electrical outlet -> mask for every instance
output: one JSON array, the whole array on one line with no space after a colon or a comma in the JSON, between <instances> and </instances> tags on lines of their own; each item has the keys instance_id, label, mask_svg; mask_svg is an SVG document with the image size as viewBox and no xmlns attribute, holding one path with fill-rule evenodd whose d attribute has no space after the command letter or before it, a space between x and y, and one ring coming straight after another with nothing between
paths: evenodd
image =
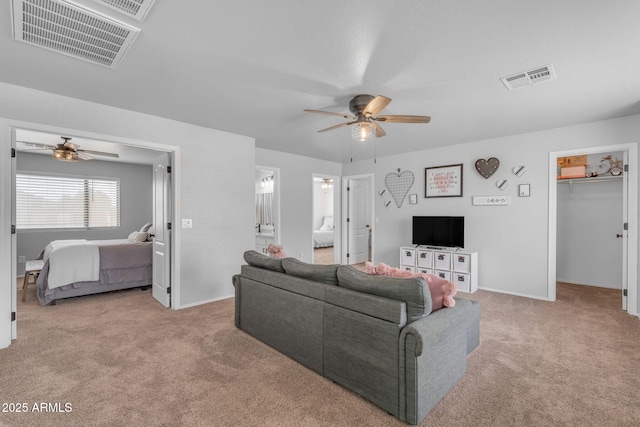
<instances>
[{"instance_id":1,"label":"electrical outlet","mask_svg":"<svg viewBox=\"0 0 640 427\"><path fill-rule=\"evenodd\" d=\"M26 263L26 257L24 256L19 256L18 258L18 262L21 263Z\"/></svg>"}]
</instances>

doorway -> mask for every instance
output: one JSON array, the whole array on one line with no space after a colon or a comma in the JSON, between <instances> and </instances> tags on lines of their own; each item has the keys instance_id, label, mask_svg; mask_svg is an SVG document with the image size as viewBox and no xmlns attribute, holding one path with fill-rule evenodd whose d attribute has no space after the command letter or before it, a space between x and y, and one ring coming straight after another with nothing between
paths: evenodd
<instances>
[{"instance_id":1,"label":"doorway","mask_svg":"<svg viewBox=\"0 0 640 427\"><path fill-rule=\"evenodd\" d=\"M165 187L166 193L163 217L171 222L171 218L176 218L176 205L172 201L179 198L179 188L177 184L180 172L179 161L179 148L177 147L125 138L119 138L79 131L75 130L21 122L10 122L4 130L9 132L12 150L16 150L16 131L34 132L35 133L71 136L79 140L93 141L127 150L145 151L156 157L161 153L166 154L167 164L172 164L171 171L172 179L168 181L169 185ZM180 232L177 226L172 231L174 237L167 246L164 259L166 263L164 270L163 284L172 291L166 302L176 309L180 307L179 296L180 284L176 266L179 262L178 258L170 255L175 252L175 245ZM16 267L18 259L17 253L16 234L12 232L11 239L11 258L10 281L11 309L12 313L17 313L17 291L16 287L17 273ZM9 180L11 184L9 193L13 197L8 218L11 224L15 224L15 189L16 159L14 155L11 160L11 168L3 170L3 180ZM15 319L18 315L12 315L11 326L11 340L17 339L17 325ZM171 225L165 221L164 227L170 229Z\"/></svg>"},{"instance_id":2,"label":"doorway","mask_svg":"<svg viewBox=\"0 0 640 427\"><path fill-rule=\"evenodd\" d=\"M343 180L343 241L346 242L342 258L342 264L361 266L367 261L373 262L374 244L375 244L373 231L374 215L373 200L374 178L373 174L344 177Z\"/></svg>"},{"instance_id":3,"label":"doorway","mask_svg":"<svg viewBox=\"0 0 640 427\"><path fill-rule=\"evenodd\" d=\"M280 239L280 172L278 168L263 166L256 166L255 179L255 251L268 255L268 251L269 245L279 245Z\"/></svg>"},{"instance_id":4,"label":"doorway","mask_svg":"<svg viewBox=\"0 0 640 427\"><path fill-rule=\"evenodd\" d=\"M339 212L338 208L339 204L339 177L321 174L313 174L312 181L312 192L313 196L312 213L312 231L313 253L312 263L317 264L335 264L340 262L340 241Z\"/></svg>"},{"instance_id":5,"label":"doorway","mask_svg":"<svg viewBox=\"0 0 640 427\"><path fill-rule=\"evenodd\" d=\"M565 265L558 269L558 262L565 262L567 248L565 243L557 239L564 234L558 230L558 226L568 223L563 216L569 214L563 206L559 211L558 197L564 197L573 190L576 194L585 192L582 186L599 185L619 185L620 197L611 199L616 205L611 207L619 213L617 230L599 238L594 233L594 239L606 239L620 245L618 252L619 262L611 261L620 267L620 273L616 280L620 281L621 307L630 314L638 316L637 285L637 217L638 213L636 160L637 156L637 143L588 148L549 153L549 196L548 299L554 302L556 298L556 283L558 279L565 279L561 275L578 273L566 272ZM591 178L571 184L569 173L563 179L557 180L558 162L564 159L584 156L592 159L590 165L585 167L588 175L598 175L597 168L606 168L606 165L597 164L606 154L620 152L625 164L628 168L616 182L603 174L596 178ZM575 254L585 248L575 248ZM597 181L604 178L608 179L606 183ZM584 243L575 243L579 246L584 246ZM583 214L581 218L588 216Z\"/></svg>"}]
</instances>

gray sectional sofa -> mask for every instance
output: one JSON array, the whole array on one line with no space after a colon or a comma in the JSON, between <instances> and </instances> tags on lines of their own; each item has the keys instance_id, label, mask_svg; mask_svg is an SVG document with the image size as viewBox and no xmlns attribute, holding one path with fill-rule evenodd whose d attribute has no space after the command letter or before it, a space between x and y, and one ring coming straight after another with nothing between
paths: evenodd
<instances>
[{"instance_id":1,"label":"gray sectional sofa","mask_svg":"<svg viewBox=\"0 0 640 427\"><path fill-rule=\"evenodd\" d=\"M423 278L401 279L367 275L350 266L328 266L307 264L293 258L276 259L249 250L244 256L247 264L241 267L241 273L232 277L235 288L235 326L305 366L362 396L394 416L411 424L418 424L466 372L466 356L479 344L480 305L474 301L456 297L456 307L444 308L431 313L432 303L428 285Z\"/></svg>"}]
</instances>

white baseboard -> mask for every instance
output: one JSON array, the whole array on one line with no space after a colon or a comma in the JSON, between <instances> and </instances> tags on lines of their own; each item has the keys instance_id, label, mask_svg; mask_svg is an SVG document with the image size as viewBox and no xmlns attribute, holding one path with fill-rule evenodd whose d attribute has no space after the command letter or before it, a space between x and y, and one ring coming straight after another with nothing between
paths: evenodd
<instances>
[{"instance_id":1,"label":"white baseboard","mask_svg":"<svg viewBox=\"0 0 640 427\"><path fill-rule=\"evenodd\" d=\"M236 297L235 296L235 294L230 294L232 295L224 296L220 297L211 299L188 304L177 307L174 309L178 309L178 310L197 306L205 304L219 301L228 299Z\"/></svg>"},{"instance_id":2,"label":"white baseboard","mask_svg":"<svg viewBox=\"0 0 640 427\"><path fill-rule=\"evenodd\" d=\"M533 299L545 301L552 301L545 297L542 297L526 294L508 291L497 289L483 287L479 287L479 289L488 291L493 292L511 295L516 296Z\"/></svg>"}]
</instances>

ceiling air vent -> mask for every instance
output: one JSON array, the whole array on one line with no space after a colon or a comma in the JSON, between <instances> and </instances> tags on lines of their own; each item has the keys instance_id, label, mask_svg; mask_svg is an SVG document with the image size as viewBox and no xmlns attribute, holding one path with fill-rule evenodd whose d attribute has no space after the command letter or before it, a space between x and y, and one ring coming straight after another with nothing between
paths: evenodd
<instances>
[{"instance_id":1,"label":"ceiling air vent","mask_svg":"<svg viewBox=\"0 0 640 427\"><path fill-rule=\"evenodd\" d=\"M152 6L155 0L96 0L99 2L132 18L142 21Z\"/></svg>"},{"instance_id":2,"label":"ceiling air vent","mask_svg":"<svg viewBox=\"0 0 640 427\"><path fill-rule=\"evenodd\" d=\"M501 79L507 88L507 89L512 90L548 81L555 80L556 78L555 72L552 65L550 64L535 69L505 77Z\"/></svg>"},{"instance_id":3,"label":"ceiling air vent","mask_svg":"<svg viewBox=\"0 0 640 427\"><path fill-rule=\"evenodd\" d=\"M107 67L116 69L127 50L135 39L139 30L96 13L71 4L61 0L13 0L13 33L14 39Z\"/></svg>"}]
</instances>

